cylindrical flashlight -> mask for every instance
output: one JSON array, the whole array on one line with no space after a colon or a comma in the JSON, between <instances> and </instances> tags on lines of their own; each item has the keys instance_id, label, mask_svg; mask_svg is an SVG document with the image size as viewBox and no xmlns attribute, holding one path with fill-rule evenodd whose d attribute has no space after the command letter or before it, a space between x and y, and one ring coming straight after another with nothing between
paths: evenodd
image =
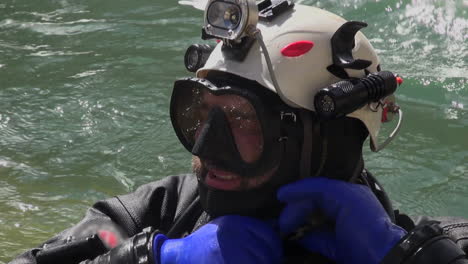
<instances>
[{"instance_id":1,"label":"cylindrical flashlight","mask_svg":"<svg viewBox=\"0 0 468 264\"><path fill-rule=\"evenodd\" d=\"M208 58L213 50L214 50L215 46L210 45L206 44L192 44L187 50L184 57L184 61L186 69L191 72L195 72L199 69L203 67L208 59Z\"/></svg>"},{"instance_id":2,"label":"cylindrical flashlight","mask_svg":"<svg viewBox=\"0 0 468 264\"><path fill-rule=\"evenodd\" d=\"M360 79L355 79L345 80L338 82L320 90L315 96L314 101L316 112L321 119L331 119L340 117L353 112L368 103L375 102L393 93L397 87L397 80L395 75L388 71L383 71L374 73Z\"/></svg>"}]
</instances>

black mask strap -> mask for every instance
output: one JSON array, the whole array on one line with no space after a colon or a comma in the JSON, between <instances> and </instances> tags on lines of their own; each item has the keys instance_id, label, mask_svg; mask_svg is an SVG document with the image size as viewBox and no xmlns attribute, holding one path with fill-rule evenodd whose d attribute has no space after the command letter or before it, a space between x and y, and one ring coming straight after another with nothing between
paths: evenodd
<instances>
[{"instance_id":1,"label":"black mask strap","mask_svg":"<svg viewBox=\"0 0 468 264\"><path fill-rule=\"evenodd\" d=\"M325 122L317 122L314 127L314 134L318 139L319 137L321 143L319 157L318 162L319 160L319 165L317 170L316 171L314 176L318 177L319 176L324 176L322 175L321 175L325 165L326 159L327 161L328 151L328 144L327 127L327 123Z\"/></svg>"},{"instance_id":2,"label":"black mask strap","mask_svg":"<svg viewBox=\"0 0 468 264\"><path fill-rule=\"evenodd\" d=\"M309 114L306 110L301 109L299 113L302 121L303 127L303 141L301 153L300 166L300 177L302 178L311 177L311 167L312 143L312 123L311 118Z\"/></svg>"}]
</instances>

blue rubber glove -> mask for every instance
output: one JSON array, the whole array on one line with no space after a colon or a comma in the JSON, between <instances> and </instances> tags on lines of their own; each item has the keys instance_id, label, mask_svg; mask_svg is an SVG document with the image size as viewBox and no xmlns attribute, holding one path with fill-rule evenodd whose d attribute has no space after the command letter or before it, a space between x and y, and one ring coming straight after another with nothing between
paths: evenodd
<instances>
[{"instance_id":1,"label":"blue rubber glove","mask_svg":"<svg viewBox=\"0 0 468 264\"><path fill-rule=\"evenodd\" d=\"M274 231L272 227L266 223L256 219L247 217L231 215L217 218L203 226L198 230L185 238L177 239L170 239L160 234L155 236L153 243L153 250L156 264L184 264L193 263L216 264L240 263L245 264L280 263L282 259L282 243L278 233Z\"/></svg>"},{"instance_id":2,"label":"blue rubber glove","mask_svg":"<svg viewBox=\"0 0 468 264\"><path fill-rule=\"evenodd\" d=\"M278 193L278 199L287 204L280 216L279 223L281 234L289 234L305 224L311 213L320 210L335 224L333 228L320 227L307 232L304 237L298 240L301 245L312 252L317 252L339 263L354 264L370 264L379 263L389 251L406 233L403 229L393 224L384 209L370 189L366 186L324 178L307 178L282 187Z\"/></svg>"}]
</instances>

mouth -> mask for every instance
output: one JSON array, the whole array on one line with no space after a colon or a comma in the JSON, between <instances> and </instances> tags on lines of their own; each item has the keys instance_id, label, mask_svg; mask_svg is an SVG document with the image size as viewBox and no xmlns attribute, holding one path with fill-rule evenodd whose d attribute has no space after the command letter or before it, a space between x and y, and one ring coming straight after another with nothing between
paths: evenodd
<instances>
[{"instance_id":1,"label":"mouth","mask_svg":"<svg viewBox=\"0 0 468 264\"><path fill-rule=\"evenodd\" d=\"M234 173L230 172L224 170L209 166L206 167L207 172L203 182L210 187L222 190L230 190L232 191L241 189L242 181L242 177Z\"/></svg>"},{"instance_id":2,"label":"mouth","mask_svg":"<svg viewBox=\"0 0 468 264\"><path fill-rule=\"evenodd\" d=\"M272 176L276 170L276 167L270 171L262 175L254 177L243 177L233 172L228 171L224 169L219 168L208 162L204 163L205 177L202 177L202 181L209 187L221 190L231 191L235 191L246 190L256 188L268 181Z\"/></svg>"}]
</instances>

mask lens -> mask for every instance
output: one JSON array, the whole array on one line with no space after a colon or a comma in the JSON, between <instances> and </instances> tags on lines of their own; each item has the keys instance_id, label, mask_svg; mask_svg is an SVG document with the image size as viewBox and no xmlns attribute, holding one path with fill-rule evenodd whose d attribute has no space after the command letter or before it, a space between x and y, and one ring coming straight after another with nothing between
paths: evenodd
<instances>
[{"instance_id":1,"label":"mask lens","mask_svg":"<svg viewBox=\"0 0 468 264\"><path fill-rule=\"evenodd\" d=\"M225 2L213 2L210 6L207 12L207 17L208 21L212 26L227 30L231 30L237 28L240 22L242 14L240 9L237 5Z\"/></svg>"},{"instance_id":2,"label":"mask lens","mask_svg":"<svg viewBox=\"0 0 468 264\"><path fill-rule=\"evenodd\" d=\"M204 127L211 111L215 108L221 109L225 116L230 130L240 155L245 162L250 163L254 162L260 158L263 150L263 135L260 123L254 107L246 98L233 94L213 95L208 88L193 87L193 88L184 87L177 92L175 100L174 110L173 114L181 133L191 148L193 147L200 133ZM223 142L210 142L210 144L223 144ZM218 129L214 126L212 129Z\"/></svg>"}]
</instances>

